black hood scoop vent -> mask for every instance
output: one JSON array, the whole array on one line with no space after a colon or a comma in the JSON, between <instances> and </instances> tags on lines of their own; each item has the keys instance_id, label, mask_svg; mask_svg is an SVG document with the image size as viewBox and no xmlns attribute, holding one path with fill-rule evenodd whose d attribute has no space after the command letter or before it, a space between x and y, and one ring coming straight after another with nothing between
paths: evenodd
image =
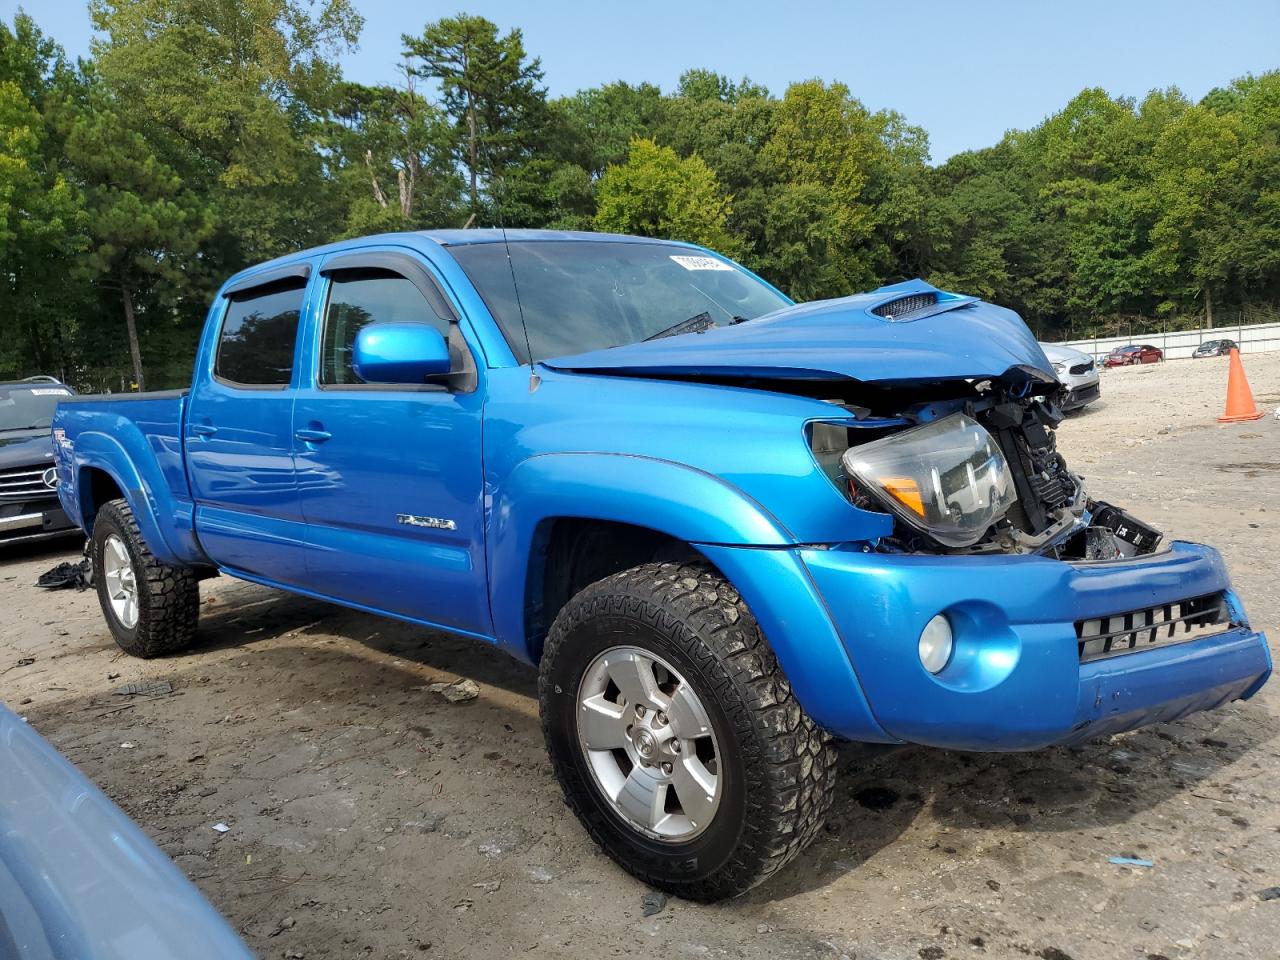
<instances>
[{"instance_id":1,"label":"black hood scoop vent","mask_svg":"<svg viewBox=\"0 0 1280 960\"><path fill-rule=\"evenodd\" d=\"M895 299L875 307L870 312L888 321L897 322L911 320L916 315L935 307L938 302L938 295L934 292L924 292Z\"/></svg>"}]
</instances>

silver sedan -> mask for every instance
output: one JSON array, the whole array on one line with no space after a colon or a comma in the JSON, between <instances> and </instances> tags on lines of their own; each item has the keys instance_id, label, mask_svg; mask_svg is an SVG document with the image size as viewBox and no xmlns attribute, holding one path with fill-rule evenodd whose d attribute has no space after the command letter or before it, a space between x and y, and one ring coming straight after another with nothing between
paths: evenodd
<instances>
[{"instance_id":1,"label":"silver sedan","mask_svg":"<svg viewBox=\"0 0 1280 960\"><path fill-rule=\"evenodd\" d=\"M1093 357L1076 349L1056 344L1041 343L1046 355L1052 364L1056 375L1066 389L1060 397L1060 406L1066 411L1081 409L1100 397L1100 383L1098 367Z\"/></svg>"}]
</instances>

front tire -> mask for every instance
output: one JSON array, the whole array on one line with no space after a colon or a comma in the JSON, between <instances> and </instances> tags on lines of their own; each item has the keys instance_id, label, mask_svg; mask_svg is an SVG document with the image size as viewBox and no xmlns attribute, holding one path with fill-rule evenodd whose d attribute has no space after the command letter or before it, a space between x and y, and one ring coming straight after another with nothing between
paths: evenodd
<instances>
[{"instance_id":1,"label":"front tire","mask_svg":"<svg viewBox=\"0 0 1280 960\"><path fill-rule=\"evenodd\" d=\"M142 536L130 507L124 499L118 499L102 505L95 518L90 548L96 590L105 619L115 641L123 651L135 657L152 658L184 649L194 641L199 609L198 580L192 570L167 566L155 559Z\"/></svg>"},{"instance_id":2,"label":"front tire","mask_svg":"<svg viewBox=\"0 0 1280 960\"><path fill-rule=\"evenodd\" d=\"M618 864L648 884L691 900L712 901L743 894L791 861L818 833L832 801L836 754L830 740L802 710L752 614L733 587L708 564L650 563L617 573L585 588L561 610L548 636L540 667L540 710L551 760L568 804L590 834Z\"/></svg>"}]
</instances>

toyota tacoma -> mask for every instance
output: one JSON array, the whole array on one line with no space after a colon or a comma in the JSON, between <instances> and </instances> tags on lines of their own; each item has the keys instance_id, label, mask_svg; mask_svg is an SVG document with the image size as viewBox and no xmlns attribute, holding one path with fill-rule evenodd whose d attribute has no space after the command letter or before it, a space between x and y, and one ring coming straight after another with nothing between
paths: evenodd
<instances>
[{"instance_id":1,"label":"toyota tacoma","mask_svg":"<svg viewBox=\"0 0 1280 960\"><path fill-rule=\"evenodd\" d=\"M1093 500L1055 445L1063 386L1026 325L1013 311L914 280L844 299L798 304L736 263L697 246L632 237L535 231L467 230L373 236L297 253L232 276L211 305L189 391L63 400L53 429L63 506L90 537L91 569L108 627L123 650L145 658L183 649L196 637L199 580L219 573L468 636L539 666L540 715L554 770L581 824L619 864L651 884L700 901L737 895L776 872L816 835L833 798L837 740L1010 752L1079 742L1252 697L1272 670L1264 635L1252 629L1216 550L1167 538L1119 506Z\"/></svg>"}]
</instances>

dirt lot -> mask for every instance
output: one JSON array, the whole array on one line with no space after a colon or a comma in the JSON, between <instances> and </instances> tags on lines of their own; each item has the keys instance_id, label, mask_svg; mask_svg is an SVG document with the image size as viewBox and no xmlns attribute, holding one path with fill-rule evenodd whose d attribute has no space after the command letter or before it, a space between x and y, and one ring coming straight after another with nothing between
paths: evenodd
<instances>
[{"instance_id":1,"label":"dirt lot","mask_svg":"<svg viewBox=\"0 0 1280 960\"><path fill-rule=\"evenodd\" d=\"M1257 958L1277 955L1280 903L1257 895L1280 880L1280 682L1250 702L1080 748L1016 755L947 754L913 748L884 754L844 748L840 793L827 833L786 874L728 906L705 907L674 901L649 919L640 912L644 888L600 856L562 804L544 756L536 715L534 673L489 648L220 578L203 585L202 645L188 655L145 663L117 653L91 593L44 593L31 586L39 573L74 553L74 545L0 551L0 695L86 772L159 842L264 958L556 956L953 958ZM1062 425L1061 447L1097 495L1124 504L1173 536L1211 541L1223 549L1255 623L1280 642L1280 592L1276 580L1280 500L1280 419L1219 427L1226 361L1204 360L1106 372L1101 403ZM1280 403L1280 353L1247 358L1253 388L1269 415ZM127 703L112 688L140 679L169 679L173 695ZM452 705L426 685L461 676L479 683L478 699ZM1107 857L1124 853L1152 860L1151 870L1111 865Z\"/></svg>"}]
</instances>

